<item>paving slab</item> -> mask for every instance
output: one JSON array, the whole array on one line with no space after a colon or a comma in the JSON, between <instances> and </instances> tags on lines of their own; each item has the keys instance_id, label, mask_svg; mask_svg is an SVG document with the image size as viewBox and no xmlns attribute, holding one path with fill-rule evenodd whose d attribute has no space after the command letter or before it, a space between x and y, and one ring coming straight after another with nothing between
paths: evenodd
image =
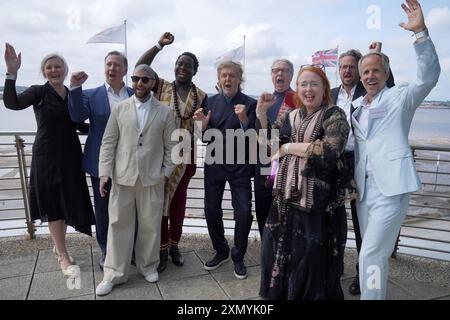
<instances>
[{"instance_id":1,"label":"paving slab","mask_svg":"<svg viewBox=\"0 0 450 320\"><path fill-rule=\"evenodd\" d=\"M175 280L192 277L203 275L207 275L209 273L203 267L203 263L194 251L189 252L182 252L185 261L183 266L175 266L172 262L170 255L167 264L167 268L160 275L160 282Z\"/></svg>"},{"instance_id":2,"label":"paving slab","mask_svg":"<svg viewBox=\"0 0 450 320\"><path fill-rule=\"evenodd\" d=\"M28 292L32 277L30 276L23 276L19 277L0 279L0 300L26 300Z\"/></svg>"},{"instance_id":3,"label":"paving slab","mask_svg":"<svg viewBox=\"0 0 450 320\"><path fill-rule=\"evenodd\" d=\"M248 267L247 270L248 278L241 280L236 278L234 272L230 272L226 271L212 274L214 278L224 290L231 300L245 300L257 298L259 297L259 291L260 279L261 271L259 266L254 267Z\"/></svg>"},{"instance_id":4,"label":"paving slab","mask_svg":"<svg viewBox=\"0 0 450 320\"><path fill-rule=\"evenodd\" d=\"M61 271L48 272L35 274L33 280L28 298L30 300L52 300L68 298L91 294L94 292L93 279L91 270L85 270L81 269L80 277L78 283L73 279L69 279L64 277Z\"/></svg>"},{"instance_id":5,"label":"paving slab","mask_svg":"<svg viewBox=\"0 0 450 320\"><path fill-rule=\"evenodd\" d=\"M169 281L158 283L162 295L165 300L228 300L229 298L210 274L200 276Z\"/></svg>"},{"instance_id":6,"label":"paving slab","mask_svg":"<svg viewBox=\"0 0 450 320\"><path fill-rule=\"evenodd\" d=\"M37 256L37 252L32 254L28 254L24 256L0 256L0 279L10 278L15 277L28 275L32 275L34 267L36 262Z\"/></svg>"}]
</instances>

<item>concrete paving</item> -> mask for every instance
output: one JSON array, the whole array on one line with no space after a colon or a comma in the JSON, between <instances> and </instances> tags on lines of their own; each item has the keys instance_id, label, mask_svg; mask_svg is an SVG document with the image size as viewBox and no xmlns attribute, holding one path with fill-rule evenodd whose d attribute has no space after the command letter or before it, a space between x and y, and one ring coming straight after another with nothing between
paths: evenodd
<instances>
[{"instance_id":1,"label":"concrete paving","mask_svg":"<svg viewBox=\"0 0 450 320\"><path fill-rule=\"evenodd\" d=\"M235 279L231 262L226 263L216 270L209 272L203 269L203 264L213 253L208 235L185 234L179 247L185 258L185 266L177 267L169 261L167 269L160 275L160 280L154 284L149 283L132 267L128 283L115 287L111 294L101 298L95 295L95 287L102 279L103 274L98 268L99 249L94 239L79 234L70 234L67 238L68 250L80 268L80 276L78 280L64 278L51 251L52 245L48 236L40 236L32 241L19 238L0 238L0 300L255 300L259 299L258 293L260 276L259 255L260 241L256 238L249 239L249 249L246 258L246 264L248 268L248 278L244 280ZM450 300L450 262L399 254L396 259L390 260L391 274L389 279L388 300ZM346 249L345 270L342 280L345 298L349 300L358 300L360 296L352 296L346 291L354 276L356 253L355 249Z\"/></svg>"}]
</instances>

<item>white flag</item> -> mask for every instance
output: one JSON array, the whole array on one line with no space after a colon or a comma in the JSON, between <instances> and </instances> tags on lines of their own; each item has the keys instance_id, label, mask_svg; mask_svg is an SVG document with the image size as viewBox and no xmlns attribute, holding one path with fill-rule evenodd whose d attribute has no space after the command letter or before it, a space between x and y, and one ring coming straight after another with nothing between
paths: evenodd
<instances>
[{"instance_id":1,"label":"white flag","mask_svg":"<svg viewBox=\"0 0 450 320\"><path fill-rule=\"evenodd\" d=\"M244 45L229 51L218 57L216 59L214 63L215 68L217 68L220 64L221 63L225 61L229 61L238 62L242 64L244 59L245 52L244 47Z\"/></svg>"},{"instance_id":2,"label":"white flag","mask_svg":"<svg viewBox=\"0 0 450 320\"><path fill-rule=\"evenodd\" d=\"M126 31L125 24L121 24L121 25L114 27L109 28L102 31L90 38L87 42L88 43L116 43L125 44L126 35Z\"/></svg>"}]
</instances>

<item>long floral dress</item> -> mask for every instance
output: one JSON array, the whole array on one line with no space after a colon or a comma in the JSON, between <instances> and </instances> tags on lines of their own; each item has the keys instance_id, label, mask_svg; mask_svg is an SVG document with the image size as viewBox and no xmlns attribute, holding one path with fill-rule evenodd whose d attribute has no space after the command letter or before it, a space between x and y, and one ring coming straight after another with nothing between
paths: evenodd
<instances>
[{"instance_id":1,"label":"long floral dress","mask_svg":"<svg viewBox=\"0 0 450 320\"><path fill-rule=\"evenodd\" d=\"M347 232L346 215L344 203L346 186L348 179L343 155L349 131L349 127L345 114L340 108L324 106L313 114L307 115L305 109L298 109L291 112L286 116L281 126L280 135L281 144L288 143L311 143L304 158L291 155L281 158L274 187L272 207L265 225L262 242L262 267L260 294L263 299L306 299L310 300L323 299L343 299L340 277L343 271L343 256Z\"/></svg>"}]
</instances>

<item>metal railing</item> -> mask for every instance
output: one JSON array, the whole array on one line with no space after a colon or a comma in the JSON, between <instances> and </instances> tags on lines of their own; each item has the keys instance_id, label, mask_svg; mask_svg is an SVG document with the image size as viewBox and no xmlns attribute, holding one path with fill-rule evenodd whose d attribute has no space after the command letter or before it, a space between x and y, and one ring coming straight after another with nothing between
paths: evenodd
<instances>
[{"instance_id":1,"label":"metal railing","mask_svg":"<svg viewBox=\"0 0 450 320\"><path fill-rule=\"evenodd\" d=\"M417 170L421 178L423 187L421 191L412 194L407 215L402 227L396 249L418 255L443 254L445 259L450 260L450 148L431 146L412 145ZM29 239L34 239L37 228L45 228L47 224L35 225L31 218L29 207L29 194L28 183L31 158L31 147L35 136L35 132L0 132L0 139L11 142L0 142L0 238L5 231L20 230L26 230ZM191 230L206 228L204 216L203 199L204 195L203 184L203 158L200 157L196 175L192 178L188 191L188 199L186 211L185 228ZM226 230L233 230L233 224L230 190L226 188L223 203L225 226ZM354 240L350 212L348 216L349 234L349 240ZM255 221L251 230L257 235L257 225ZM91 189L90 178L87 183ZM203 150L203 145L198 147Z\"/></svg>"}]
</instances>

